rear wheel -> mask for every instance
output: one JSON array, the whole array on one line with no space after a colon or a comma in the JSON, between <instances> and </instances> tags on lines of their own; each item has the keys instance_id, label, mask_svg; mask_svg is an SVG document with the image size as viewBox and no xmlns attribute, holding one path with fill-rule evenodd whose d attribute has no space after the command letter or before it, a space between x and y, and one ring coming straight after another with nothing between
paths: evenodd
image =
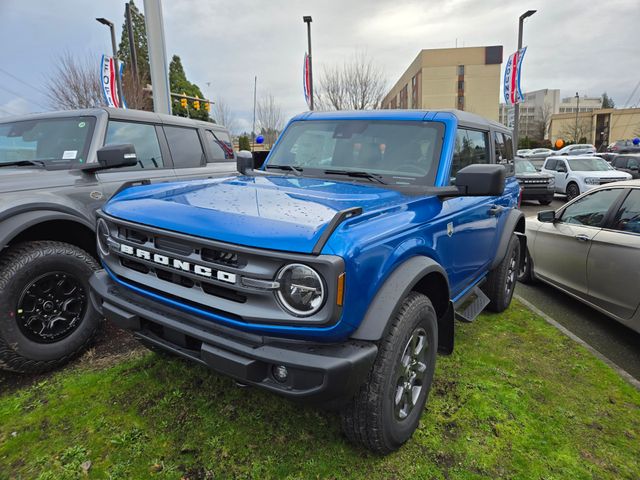
<instances>
[{"instance_id":1,"label":"rear wheel","mask_svg":"<svg viewBox=\"0 0 640 480\"><path fill-rule=\"evenodd\" d=\"M435 368L438 338L436 313L429 298L416 292L411 292L404 301L388 332L381 342L377 357L367 381L341 413L343 431L349 440L380 454L389 453L397 449L409 439L417 427L430 390Z\"/></svg>"},{"instance_id":2,"label":"rear wheel","mask_svg":"<svg viewBox=\"0 0 640 480\"><path fill-rule=\"evenodd\" d=\"M502 312L509 306L514 292L520 261L520 242L514 232L511 236L507 250L503 259L489 274L486 281L482 287L490 302L487 307L490 310L496 312Z\"/></svg>"},{"instance_id":3,"label":"rear wheel","mask_svg":"<svg viewBox=\"0 0 640 480\"><path fill-rule=\"evenodd\" d=\"M98 267L96 261L86 252L75 246L59 242L37 241L10 247L0 262L0 304L4 307L0 313L0 368L26 373L45 371L61 365L82 351L92 340L100 324L101 317L90 302L88 279Z\"/></svg>"},{"instance_id":4,"label":"rear wheel","mask_svg":"<svg viewBox=\"0 0 640 480\"><path fill-rule=\"evenodd\" d=\"M580 195L580 190L577 184L573 182L572 182L567 185L566 191L567 201L570 201Z\"/></svg>"}]
</instances>

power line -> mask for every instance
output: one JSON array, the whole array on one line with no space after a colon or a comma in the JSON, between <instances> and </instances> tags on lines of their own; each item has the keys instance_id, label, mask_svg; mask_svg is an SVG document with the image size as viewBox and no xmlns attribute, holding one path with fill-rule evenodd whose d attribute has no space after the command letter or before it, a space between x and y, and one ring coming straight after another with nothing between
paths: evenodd
<instances>
[{"instance_id":1,"label":"power line","mask_svg":"<svg viewBox=\"0 0 640 480\"><path fill-rule=\"evenodd\" d=\"M48 110L48 107L43 106L43 105L36 101L32 99L30 100L24 97L12 90L0 85L0 89L2 89L13 95L26 101L29 102L29 101L37 105L45 110Z\"/></svg>"},{"instance_id":2,"label":"power line","mask_svg":"<svg viewBox=\"0 0 640 480\"><path fill-rule=\"evenodd\" d=\"M30 84L22 79L7 71L2 68L0 68L0 72L1 72L10 77L23 84L44 95L48 94L43 90Z\"/></svg>"}]
</instances>

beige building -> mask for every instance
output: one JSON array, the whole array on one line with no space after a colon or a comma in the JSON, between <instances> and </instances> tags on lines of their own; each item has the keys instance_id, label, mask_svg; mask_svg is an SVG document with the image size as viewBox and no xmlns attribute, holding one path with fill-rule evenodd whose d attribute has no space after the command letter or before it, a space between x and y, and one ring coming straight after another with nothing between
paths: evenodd
<instances>
[{"instance_id":1,"label":"beige building","mask_svg":"<svg viewBox=\"0 0 640 480\"><path fill-rule=\"evenodd\" d=\"M503 46L490 46L486 47L475 47L440 49L423 49L381 102L384 109L458 109L475 113L496 121L498 120L498 109L501 80L501 68L503 53Z\"/></svg>"},{"instance_id":2,"label":"beige building","mask_svg":"<svg viewBox=\"0 0 640 480\"><path fill-rule=\"evenodd\" d=\"M520 121L519 126L520 137L540 140L548 138L548 125L552 114L559 113L560 101L560 89L542 89L524 93L524 101L520 103L519 114ZM514 117L514 106L500 103L499 108L499 122L513 129Z\"/></svg>"},{"instance_id":3,"label":"beige building","mask_svg":"<svg viewBox=\"0 0 640 480\"><path fill-rule=\"evenodd\" d=\"M618 140L632 139L640 136L640 108L629 108L627 109L600 109L587 112L569 113L560 113L552 116L549 129L551 142L555 143L556 139L573 142L578 142L582 139L586 139L586 143L593 143L598 149L603 145L605 146Z\"/></svg>"}]
</instances>

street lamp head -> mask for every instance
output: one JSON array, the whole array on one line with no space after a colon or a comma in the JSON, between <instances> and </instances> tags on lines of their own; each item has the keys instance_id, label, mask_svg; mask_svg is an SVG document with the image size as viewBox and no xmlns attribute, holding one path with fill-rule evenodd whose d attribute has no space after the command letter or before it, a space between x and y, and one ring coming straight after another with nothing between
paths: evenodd
<instances>
[{"instance_id":1,"label":"street lamp head","mask_svg":"<svg viewBox=\"0 0 640 480\"><path fill-rule=\"evenodd\" d=\"M520 20L524 20L524 19L529 17L536 13L538 11L536 10L529 10L525 12L525 13L520 16Z\"/></svg>"},{"instance_id":2,"label":"street lamp head","mask_svg":"<svg viewBox=\"0 0 640 480\"><path fill-rule=\"evenodd\" d=\"M310 16L303 16L303 22L306 23L311 23L312 21L312 17Z\"/></svg>"},{"instance_id":3,"label":"street lamp head","mask_svg":"<svg viewBox=\"0 0 640 480\"><path fill-rule=\"evenodd\" d=\"M113 23L107 19L102 17L100 18L96 18L97 21L102 24L107 26L112 27L113 25Z\"/></svg>"}]
</instances>

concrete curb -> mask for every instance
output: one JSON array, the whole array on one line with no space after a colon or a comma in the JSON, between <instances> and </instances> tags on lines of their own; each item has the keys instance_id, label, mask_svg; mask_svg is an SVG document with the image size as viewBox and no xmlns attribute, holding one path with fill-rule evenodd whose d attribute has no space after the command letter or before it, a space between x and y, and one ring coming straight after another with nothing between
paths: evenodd
<instances>
[{"instance_id":1,"label":"concrete curb","mask_svg":"<svg viewBox=\"0 0 640 480\"><path fill-rule=\"evenodd\" d=\"M626 371L576 335L567 329L548 315L536 307L528 301L519 295L515 294L514 297L521 303L535 313L540 316L548 323L556 328L562 333L576 342L585 348L596 357L601 360L617 372L619 376L629 383L638 390L640 391L640 381Z\"/></svg>"}]
</instances>

